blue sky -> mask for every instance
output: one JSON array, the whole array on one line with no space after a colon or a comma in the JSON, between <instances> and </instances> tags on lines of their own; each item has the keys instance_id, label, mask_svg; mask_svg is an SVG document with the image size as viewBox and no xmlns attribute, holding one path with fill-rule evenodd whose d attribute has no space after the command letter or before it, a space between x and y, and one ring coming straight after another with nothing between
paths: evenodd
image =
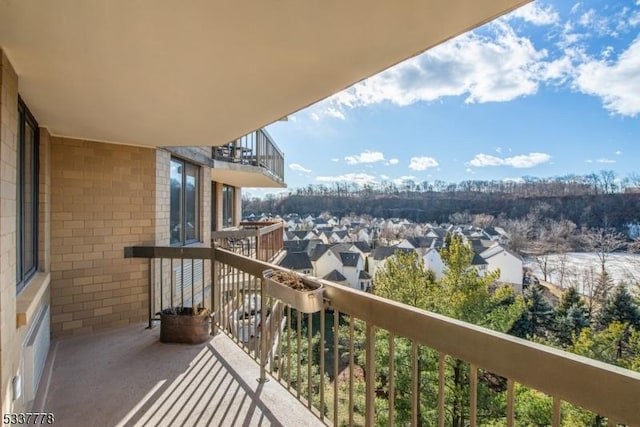
<instances>
[{"instance_id":1,"label":"blue sky","mask_svg":"<svg viewBox=\"0 0 640 427\"><path fill-rule=\"evenodd\" d=\"M334 182L377 183L410 179L416 182L440 180L454 182L470 179L517 179L524 176L549 177L570 174L584 174L605 169L614 170L620 178L639 172L640 146L640 0L579 2L539 0L500 19L450 41L290 116L289 121L275 123L267 128L285 154L285 178L290 189L315 184L330 185ZM263 195L276 190L260 191L248 189L249 195Z\"/></svg>"}]
</instances>

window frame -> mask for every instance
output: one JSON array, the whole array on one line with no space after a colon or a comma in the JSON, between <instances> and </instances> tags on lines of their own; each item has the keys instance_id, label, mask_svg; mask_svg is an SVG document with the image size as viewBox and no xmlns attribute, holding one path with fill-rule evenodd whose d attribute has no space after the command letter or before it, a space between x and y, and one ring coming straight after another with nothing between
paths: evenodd
<instances>
[{"instance_id":1,"label":"window frame","mask_svg":"<svg viewBox=\"0 0 640 427\"><path fill-rule=\"evenodd\" d=\"M169 212L169 240L170 246L184 246L201 242L201 221L200 214L201 200L200 193L201 179L200 175L201 167L196 164L177 157L170 157L169 190L169 203L170 207ZM179 240L174 242L171 228L173 222L171 217L173 213L173 192L171 188L171 169L174 162L180 164L181 168L180 176L179 207L179 219L178 223L179 229ZM195 225L194 229L195 238L188 240L186 234L188 218L187 212L188 208L187 198L189 193L186 191L188 174L187 170L192 167L195 171L195 205L194 209Z\"/></svg>"},{"instance_id":2,"label":"window frame","mask_svg":"<svg viewBox=\"0 0 640 427\"><path fill-rule=\"evenodd\" d=\"M222 189L222 229L234 226L235 206L235 195L236 189L234 186L223 184ZM227 214L227 209L228 211L228 217Z\"/></svg>"},{"instance_id":3,"label":"window frame","mask_svg":"<svg viewBox=\"0 0 640 427\"><path fill-rule=\"evenodd\" d=\"M36 120L20 96L18 96L18 128L16 158L16 293L19 294L25 287L28 282L38 271L39 263L38 257L39 249L39 126ZM31 192L30 196L32 207L30 223L32 229L31 256L33 261L31 266L25 266L26 255L25 250L25 232L28 220L25 216L27 197L25 197L25 190L27 173L31 179ZM31 165L26 165L27 154L25 140L27 125L33 129L33 145L30 149Z\"/></svg>"}]
</instances>

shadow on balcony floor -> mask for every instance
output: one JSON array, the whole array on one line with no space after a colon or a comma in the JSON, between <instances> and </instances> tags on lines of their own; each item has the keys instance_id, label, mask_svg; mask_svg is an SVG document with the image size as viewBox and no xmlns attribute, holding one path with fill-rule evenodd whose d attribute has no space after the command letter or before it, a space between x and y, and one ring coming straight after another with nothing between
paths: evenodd
<instances>
[{"instance_id":1,"label":"shadow on balcony floor","mask_svg":"<svg viewBox=\"0 0 640 427\"><path fill-rule=\"evenodd\" d=\"M159 426L163 425L212 426L324 425L300 403L274 380L260 385L256 380L259 374L259 366L226 336L220 334L204 344L195 346L159 343L159 328L147 331L142 324L119 329L87 336L62 339L53 343L34 409L55 413L56 424L66 426Z\"/></svg>"}]
</instances>

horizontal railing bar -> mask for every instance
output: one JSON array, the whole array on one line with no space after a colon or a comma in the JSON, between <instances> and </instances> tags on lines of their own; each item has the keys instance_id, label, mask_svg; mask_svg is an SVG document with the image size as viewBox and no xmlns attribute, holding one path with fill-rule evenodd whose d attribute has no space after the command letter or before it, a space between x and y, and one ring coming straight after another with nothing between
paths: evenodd
<instances>
[{"instance_id":1,"label":"horizontal railing bar","mask_svg":"<svg viewBox=\"0 0 640 427\"><path fill-rule=\"evenodd\" d=\"M258 232L260 236L268 234L282 229L283 227L283 223L279 222L268 226L258 228Z\"/></svg>"},{"instance_id":2,"label":"horizontal railing bar","mask_svg":"<svg viewBox=\"0 0 640 427\"><path fill-rule=\"evenodd\" d=\"M613 418L623 423L635 424L640 422L640 415L637 408L637 399L640 394L640 373L628 370L470 324L325 281L321 281L325 286L325 296L333 308L396 334L416 341L416 342L527 386ZM215 259L261 278L264 269L283 269L268 263L248 258L216 247Z\"/></svg>"},{"instance_id":3,"label":"horizontal railing bar","mask_svg":"<svg viewBox=\"0 0 640 427\"><path fill-rule=\"evenodd\" d=\"M238 239L250 237L254 237L259 236L259 229L239 229L235 230L223 230L215 231L211 232L211 239L221 239L225 238Z\"/></svg>"},{"instance_id":4,"label":"horizontal railing bar","mask_svg":"<svg viewBox=\"0 0 640 427\"><path fill-rule=\"evenodd\" d=\"M136 246L132 247L124 247L124 258L156 258L179 259L212 259L213 255L214 255L213 248L207 247L169 247L147 246Z\"/></svg>"}]
</instances>

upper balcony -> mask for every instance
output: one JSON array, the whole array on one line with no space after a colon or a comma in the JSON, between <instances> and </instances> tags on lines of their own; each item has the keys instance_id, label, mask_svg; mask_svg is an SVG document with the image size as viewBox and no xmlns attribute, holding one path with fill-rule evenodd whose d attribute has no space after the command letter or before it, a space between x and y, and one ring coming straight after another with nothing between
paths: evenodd
<instances>
[{"instance_id":1,"label":"upper balcony","mask_svg":"<svg viewBox=\"0 0 640 427\"><path fill-rule=\"evenodd\" d=\"M212 180L229 184L238 187L275 187L282 188L286 187L284 180L284 155L267 131L262 128L225 145L213 147L212 152L213 166L211 170Z\"/></svg>"}]
</instances>

